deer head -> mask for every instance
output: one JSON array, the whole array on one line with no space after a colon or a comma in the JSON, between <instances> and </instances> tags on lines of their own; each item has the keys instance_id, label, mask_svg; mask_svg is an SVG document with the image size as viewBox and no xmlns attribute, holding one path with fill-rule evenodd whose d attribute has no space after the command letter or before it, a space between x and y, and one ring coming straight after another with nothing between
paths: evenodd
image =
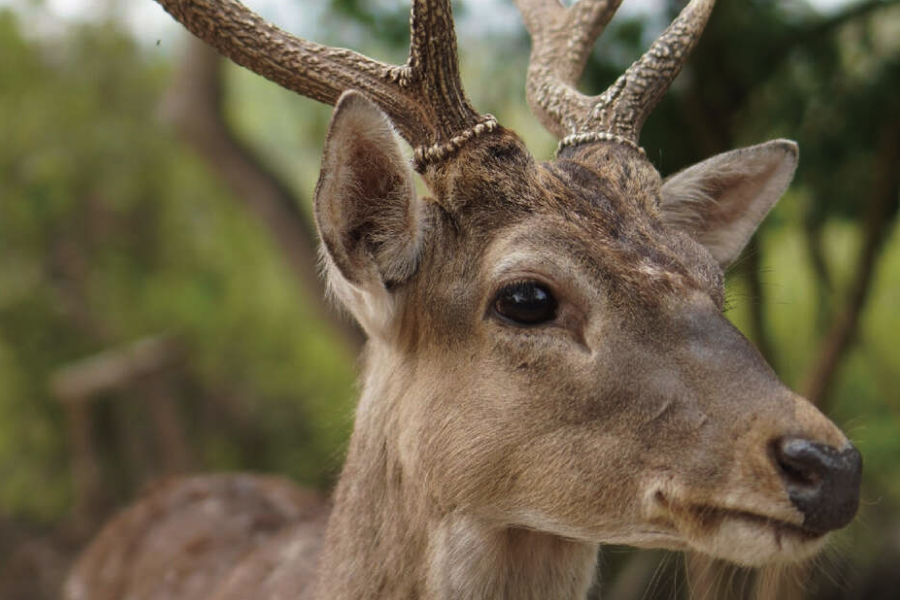
<instances>
[{"instance_id":1,"label":"deer head","mask_svg":"<svg viewBox=\"0 0 900 600\"><path fill-rule=\"evenodd\" d=\"M804 558L820 548L828 532L846 525L856 513L862 459L841 431L815 408L783 385L754 348L723 316L723 272L791 181L799 153L794 142L778 140L718 155L663 180L639 146L640 127L685 62L712 10L713 0L692 0L660 38L606 92L590 98L574 89L590 50L620 2L583 0L567 8L555 0L516 0L533 40L527 97L536 115L561 141L556 161L537 162L515 134L471 108L460 83L449 0L413 0L410 61L399 67L291 37L254 16L234 0L159 0L176 18L236 61L300 93L335 106L314 201L326 271L333 293L370 336L362 400L337 507L362 491L357 483L388 462L399 487L420 498L418 511L440 530L448 515L459 515L489 530L525 529L587 544L612 543L694 550L748 566ZM421 173L433 196L416 197L413 171ZM414 147L414 167L404 159L395 131ZM450 525L439 535L459 535Z\"/></svg>"}]
</instances>

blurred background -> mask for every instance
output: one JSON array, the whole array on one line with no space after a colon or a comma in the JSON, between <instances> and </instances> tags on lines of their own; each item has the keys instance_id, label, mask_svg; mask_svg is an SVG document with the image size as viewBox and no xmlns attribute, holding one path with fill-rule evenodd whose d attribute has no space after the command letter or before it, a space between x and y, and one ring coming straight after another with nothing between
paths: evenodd
<instances>
[{"instance_id":1,"label":"blurred background","mask_svg":"<svg viewBox=\"0 0 900 600\"><path fill-rule=\"evenodd\" d=\"M360 333L325 304L316 271L316 242L309 208L330 108L294 95L221 59L188 37L152 0L0 0L0 600L52 600L73 557L107 517L161 477L186 472L241 469L285 474L304 485L327 489L337 476L352 423ZM783 378L843 426L865 456L864 492L860 516L817 563L776 578L673 553L605 549L600 590L604 599L680 598L898 599L900 582L900 241L896 224L900 194L900 0L722 0L688 66L644 129L643 145L664 176L718 152L783 136L800 142L802 160L795 182L728 276L728 315L756 344ZM556 144L528 113L523 94L529 43L510 0L468 0L455 3L464 80L475 106L521 134L538 158L551 158ZM398 63L406 60L408 5L404 0L256 0L246 4L291 32ZM681 0L627 0L593 54L582 88L595 94L611 83L682 6Z\"/></svg>"}]
</instances>

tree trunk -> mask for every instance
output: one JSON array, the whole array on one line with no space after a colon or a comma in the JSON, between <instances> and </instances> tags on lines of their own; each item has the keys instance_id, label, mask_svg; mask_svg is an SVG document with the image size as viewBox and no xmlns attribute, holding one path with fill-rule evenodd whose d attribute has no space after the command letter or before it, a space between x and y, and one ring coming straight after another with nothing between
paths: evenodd
<instances>
[{"instance_id":1,"label":"tree trunk","mask_svg":"<svg viewBox=\"0 0 900 600\"><path fill-rule=\"evenodd\" d=\"M840 364L851 346L858 328L860 317L870 293L880 252L897 213L900 200L900 171L897 167L900 162L900 120L883 127L876 161L874 167L874 184L870 195L871 201L867 211L863 235L863 245L854 270L855 274L844 309L833 321L833 325L824 338L817 356L802 388L805 396L813 403L823 408Z\"/></svg>"}]
</instances>

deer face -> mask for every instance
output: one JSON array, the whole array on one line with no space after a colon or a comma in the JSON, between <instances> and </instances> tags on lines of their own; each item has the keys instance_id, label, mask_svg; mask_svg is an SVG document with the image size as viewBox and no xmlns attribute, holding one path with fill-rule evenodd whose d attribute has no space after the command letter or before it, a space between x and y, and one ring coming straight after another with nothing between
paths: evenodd
<instances>
[{"instance_id":1,"label":"deer face","mask_svg":"<svg viewBox=\"0 0 900 600\"><path fill-rule=\"evenodd\" d=\"M497 527L523 527L582 541L693 549L746 565L802 558L820 547L827 532L849 522L858 503L860 457L838 429L806 401L787 390L755 350L723 317L723 266L731 261L791 180L797 148L790 142L775 142L715 157L665 181L637 151L617 143L597 143L566 150L557 162L538 165L514 136L504 131L464 148L457 158L428 173L435 199L418 199L386 118L360 94L346 94L335 111L316 197L316 210L332 289L371 335L374 366L393 364L391 372L370 374L386 406L363 405L360 411L390 412L406 476L420 479L436 514L462 513Z\"/></svg>"}]
</instances>

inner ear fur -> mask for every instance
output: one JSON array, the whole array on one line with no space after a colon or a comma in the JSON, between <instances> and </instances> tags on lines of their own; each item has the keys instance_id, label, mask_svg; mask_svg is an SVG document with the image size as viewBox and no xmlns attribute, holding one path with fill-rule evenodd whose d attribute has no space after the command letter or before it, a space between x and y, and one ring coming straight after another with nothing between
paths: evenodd
<instances>
[{"instance_id":1,"label":"inner ear fur","mask_svg":"<svg viewBox=\"0 0 900 600\"><path fill-rule=\"evenodd\" d=\"M761 222L788 187L796 168L799 154L798 145L794 141L780 139L716 155L667 178L663 184L661 194L661 210L664 220L671 226L681 228L707 248L715 260L724 268L735 260Z\"/></svg>"},{"instance_id":2,"label":"inner ear fur","mask_svg":"<svg viewBox=\"0 0 900 600\"><path fill-rule=\"evenodd\" d=\"M369 100L359 92L347 91L338 101L330 124L315 196L315 217L323 244L327 262L338 271L328 273L333 287L338 276L362 291L375 293L405 282L416 270L421 245L423 209L416 195L412 169L403 155L391 124L385 115Z\"/></svg>"}]
</instances>

